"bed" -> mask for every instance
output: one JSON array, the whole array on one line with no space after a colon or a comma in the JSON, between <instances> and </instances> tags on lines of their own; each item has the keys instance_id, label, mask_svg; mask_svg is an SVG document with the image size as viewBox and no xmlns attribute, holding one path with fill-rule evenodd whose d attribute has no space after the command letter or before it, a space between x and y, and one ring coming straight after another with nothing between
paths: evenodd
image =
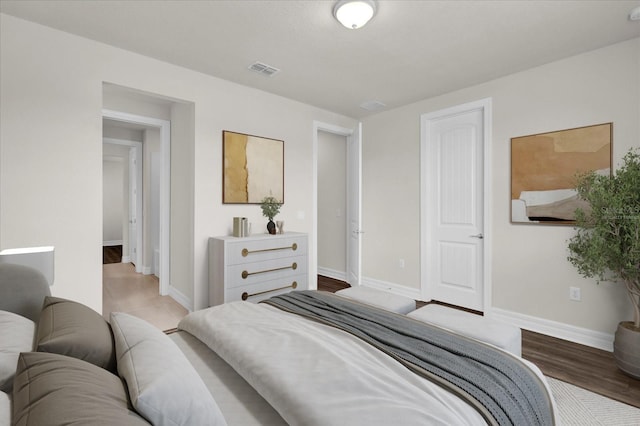
<instances>
[{"instance_id":1,"label":"bed","mask_svg":"<svg viewBox=\"0 0 640 426\"><path fill-rule=\"evenodd\" d=\"M123 313L112 313L109 324L101 315L78 302L47 296L32 319L26 318L24 310L5 304L0 311L0 425L79 424L256 426L260 425L406 425L555 424L555 406L544 377L534 365L501 349L410 318L332 294L314 291L293 291L257 304L246 302L228 303L188 314L180 323L177 332L166 335L147 322ZM2 303L21 297L11 290ZM8 289L3 278L1 288Z\"/></svg>"},{"instance_id":2,"label":"bed","mask_svg":"<svg viewBox=\"0 0 640 426\"><path fill-rule=\"evenodd\" d=\"M408 318L327 293L302 290L273 298L266 303L235 302L192 313L180 322L177 332L169 336L194 366L218 404L229 425L390 425L441 424L445 425L514 424L555 424L555 406L544 377L533 364L493 347ZM520 368L516 380L527 382L525 392L536 392L532 399L538 399L536 408L526 407L530 402L517 401L521 406L507 413L496 413L478 403L472 395L476 390L448 384L441 378L446 372L431 373L406 361L407 355L399 356L370 337L377 331L365 330L365 336L355 336L361 332L341 323L350 315L384 330L382 340L393 340L386 335L390 323L402 331L411 328L411 333L434 332L439 345L451 345L456 352L462 347L470 348L473 359L478 351L484 354L481 360L474 359L471 363L483 362L487 359L497 359L498 366L509 369ZM453 367L455 375L473 375L463 363ZM492 388L505 379L491 372ZM318 305L329 310L323 319L317 316ZM488 398L500 399L505 390L499 390ZM462 374L455 374L455 370L467 372ZM301 306L301 312L292 312Z\"/></svg>"}]
</instances>

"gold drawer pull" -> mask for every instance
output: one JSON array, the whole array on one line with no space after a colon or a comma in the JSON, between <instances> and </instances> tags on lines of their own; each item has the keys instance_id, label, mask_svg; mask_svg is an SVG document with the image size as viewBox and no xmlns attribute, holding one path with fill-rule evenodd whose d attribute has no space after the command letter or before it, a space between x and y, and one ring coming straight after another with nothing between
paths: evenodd
<instances>
[{"instance_id":1,"label":"gold drawer pull","mask_svg":"<svg viewBox=\"0 0 640 426\"><path fill-rule=\"evenodd\" d=\"M297 264L295 261L291 266L287 266L283 267L260 271L254 272L249 272L245 270L241 274L243 279L245 279L250 276L253 275L271 272L288 269L291 269L296 270L297 268Z\"/></svg>"},{"instance_id":2,"label":"gold drawer pull","mask_svg":"<svg viewBox=\"0 0 640 426\"><path fill-rule=\"evenodd\" d=\"M245 301L250 297L251 297L264 294L271 292L282 290L289 288L296 289L297 287L297 282L293 281L291 285L286 286L278 288L250 294L246 292L243 292L241 296L242 300Z\"/></svg>"},{"instance_id":3,"label":"gold drawer pull","mask_svg":"<svg viewBox=\"0 0 640 426\"><path fill-rule=\"evenodd\" d=\"M242 251L242 256L245 257L252 253L266 252L271 251L275 251L291 249L291 250L296 251L298 247L297 243L294 243L290 246L280 247L267 249L255 250L249 250L245 248Z\"/></svg>"}]
</instances>

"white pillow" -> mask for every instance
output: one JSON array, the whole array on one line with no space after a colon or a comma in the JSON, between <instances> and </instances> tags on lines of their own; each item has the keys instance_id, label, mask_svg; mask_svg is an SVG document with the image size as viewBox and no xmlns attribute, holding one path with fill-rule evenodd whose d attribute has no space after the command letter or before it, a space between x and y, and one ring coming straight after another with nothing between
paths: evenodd
<instances>
[{"instance_id":1,"label":"white pillow","mask_svg":"<svg viewBox=\"0 0 640 426\"><path fill-rule=\"evenodd\" d=\"M163 425L215 425L226 426L226 422L218 406L192 365L176 345L161 331L145 321L125 313L111 313L111 324L114 335L118 373L127 384L131 400L136 411L156 426Z\"/></svg>"},{"instance_id":2,"label":"white pillow","mask_svg":"<svg viewBox=\"0 0 640 426\"><path fill-rule=\"evenodd\" d=\"M17 362L20 352L29 352L33 350L35 329L35 323L29 319L11 312L5 311L0 311L0 391L9 392L12 390L13 380L16 370Z\"/></svg>"}]
</instances>

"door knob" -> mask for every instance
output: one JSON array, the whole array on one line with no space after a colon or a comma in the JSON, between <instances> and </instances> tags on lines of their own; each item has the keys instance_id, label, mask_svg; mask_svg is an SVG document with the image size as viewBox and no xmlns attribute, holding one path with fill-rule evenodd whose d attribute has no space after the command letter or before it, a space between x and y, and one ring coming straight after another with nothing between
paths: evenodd
<instances>
[{"instance_id":1,"label":"door knob","mask_svg":"<svg viewBox=\"0 0 640 426\"><path fill-rule=\"evenodd\" d=\"M475 235L471 235L468 237L474 238L483 239L484 237L482 233L480 233Z\"/></svg>"}]
</instances>

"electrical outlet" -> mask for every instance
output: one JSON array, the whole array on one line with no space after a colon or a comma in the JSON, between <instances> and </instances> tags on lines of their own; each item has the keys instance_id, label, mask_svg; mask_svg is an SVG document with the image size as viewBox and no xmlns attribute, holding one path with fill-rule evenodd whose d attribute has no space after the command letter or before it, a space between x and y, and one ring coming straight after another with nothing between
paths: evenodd
<instances>
[{"instance_id":1,"label":"electrical outlet","mask_svg":"<svg viewBox=\"0 0 640 426\"><path fill-rule=\"evenodd\" d=\"M403 259L399 259L399 266L400 268L404 268L405 266L405 260Z\"/></svg>"},{"instance_id":2,"label":"electrical outlet","mask_svg":"<svg viewBox=\"0 0 640 426\"><path fill-rule=\"evenodd\" d=\"M569 298L574 301L581 301L581 289L577 287L570 287Z\"/></svg>"}]
</instances>

